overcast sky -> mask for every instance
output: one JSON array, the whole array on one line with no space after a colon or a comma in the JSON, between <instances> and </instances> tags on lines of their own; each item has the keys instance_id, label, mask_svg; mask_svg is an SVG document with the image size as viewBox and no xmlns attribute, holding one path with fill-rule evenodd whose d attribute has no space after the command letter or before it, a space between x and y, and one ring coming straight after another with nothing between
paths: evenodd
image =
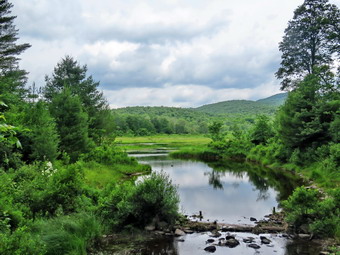
<instances>
[{"instance_id":1,"label":"overcast sky","mask_svg":"<svg viewBox=\"0 0 340 255\"><path fill-rule=\"evenodd\" d=\"M112 107L118 107L139 105L193 107L216 102L234 99L249 99L253 100L279 93L279 83L274 76L280 62L280 54L278 46L288 22L297 6L304 0L135 0L13 0L13 14L17 16L15 23L19 31L20 42L28 42L33 46L21 55L20 66L29 72L29 85L35 82L37 86L44 86L44 76L52 74L54 66L66 55L72 56L82 65L88 65L88 75L92 75L95 80L100 82L100 87ZM340 0L330 1L340 6Z\"/></svg>"}]
</instances>

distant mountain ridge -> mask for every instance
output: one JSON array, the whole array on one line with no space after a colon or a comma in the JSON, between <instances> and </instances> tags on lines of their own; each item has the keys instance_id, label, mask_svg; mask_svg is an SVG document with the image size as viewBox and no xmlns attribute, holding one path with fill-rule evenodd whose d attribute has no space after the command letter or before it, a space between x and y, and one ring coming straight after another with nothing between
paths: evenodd
<instances>
[{"instance_id":1,"label":"distant mountain ridge","mask_svg":"<svg viewBox=\"0 0 340 255\"><path fill-rule=\"evenodd\" d=\"M287 96L287 93L280 93L266 98L255 101L249 100L234 100L226 101L210 104L205 105L195 108L195 110L202 112L213 114L271 114L275 113L278 107L283 104Z\"/></svg>"},{"instance_id":2,"label":"distant mountain ridge","mask_svg":"<svg viewBox=\"0 0 340 255\"><path fill-rule=\"evenodd\" d=\"M266 98L255 101L249 100L233 100L204 105L196 108L182 108L176 107L154 106L138 106L128 107L113 109L113 112L126 114L149 115L163 116L177 118L182 116L186 116L186 119L191 119L206 118L210 116L227 114L229 115L240 114L244 115L269 114L274 114L279 106L283 104L287 96L287 93L281 93Z\"/></svg>"}]
</instances>

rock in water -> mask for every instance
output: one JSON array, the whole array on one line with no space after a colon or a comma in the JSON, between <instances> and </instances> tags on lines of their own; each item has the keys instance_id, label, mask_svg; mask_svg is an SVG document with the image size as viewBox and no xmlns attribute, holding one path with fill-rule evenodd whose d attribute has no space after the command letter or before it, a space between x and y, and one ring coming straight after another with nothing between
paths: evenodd
<instances>
[{"instance_id":1,"label":"rock in water","mask_svg":"<svg viewBox=\"0 0 340 255\"><path fill-rule=\"evenodd\" d=\"M204 250L208 252L212 252L212 253L216 251L216 247L214 246L209 246L204 249Z\"/></svg>"},{"instance_id":2,"label":"rock in water","mask_svg":"<svg viewBox=\"0 0 340 255\"><path fill-rule=\"evenodd\" d=\"M240 244L238 240L234 239L228 239L227 241L226 239L225 245L229 247L229 248L233 248L239 245Z\"/></svg>"},{"instance_id":3,"label":"rock in water","mask_svg":"<svg viewBox=\"0 0 340 255\"><path fill-rule=\"evenodd\" d=\"M249 244L248 247L256 249L260 249L261 247L259 245L255 244Z\"/></svg>"},{"instance_id":4,"label":"rock in water","mask_svg":"<svg viewBox=\"0 0 340 255\"><path fill-rule=\"evenodd\" d=\"M250 217L250 221L257 221L257 219L253 217Z\"/></svg>"},{"instance_id":5,"label":"rock in water","mask_svg":"<svg viewBox=\"0 0 340 255\"><path fill-rule=\"evenodd\" d=\"M212 234L209 236L212 237L217 238L221 236L221 233L216 230L217 231L212 231Z\"/></svg>"},{"instance_id":6,"label":"rock in water","mask_svg":"<svg viewBox=\"0 0 340 255\"><path fill-rule=\"evenodd\" d=\"M261 242L263 244L270 244L271 242L272 241L267 238L263 236L260 236Z\"/></svg>"}]
</instances>

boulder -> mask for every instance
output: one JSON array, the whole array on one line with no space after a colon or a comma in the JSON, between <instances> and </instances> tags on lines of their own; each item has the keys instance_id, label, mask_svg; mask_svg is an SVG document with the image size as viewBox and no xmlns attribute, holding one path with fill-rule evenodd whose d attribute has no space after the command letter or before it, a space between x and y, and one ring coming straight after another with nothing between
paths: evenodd
<instances>
[{"instance_id":1,"label":"boulder","mask_svg":"<svg viewBox=\"0 0 340 255\"><path fill-rule=\"evenodd\" d=\"M250 217L250 221L257 221L257 219L253 217Z\"/></svg>"},{"instance_id":2,"label":"boulder","mask_svg":"<svg viewBox=\"0 0 340 255\"><path fill-rule=\"evenodd\" d=\"M209 239L205 242L208 243L212 243L216 240L212 239Z\"/></svg>"},{"instance_id":3,"label":"boulder","mask_svg":"<svg viewBox=\"0 0 340 255\"><path fill-rule=\"evenodd\" d=\"M216 247L214 246L209 246L203 249L208 252L212 252L212 253L216 251Z\"/></svg>"}]
</instances>

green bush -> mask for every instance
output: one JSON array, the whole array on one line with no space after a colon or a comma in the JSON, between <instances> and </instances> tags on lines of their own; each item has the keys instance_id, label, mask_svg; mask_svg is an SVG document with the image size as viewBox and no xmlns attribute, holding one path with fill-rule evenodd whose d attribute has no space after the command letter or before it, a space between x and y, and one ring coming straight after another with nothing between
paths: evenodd
<instances>
[{"instance_id":1,"label":"green bush","mask_svg":"<svg viewBox=\"0 0 340 255\"><path fill-rule=\"evenodd\" d=\"M163 173L153 173L149 176L134 184L127 182L121 185L114 185L107 189L100 202L99 210L98 210L106 225L110 226L111 229L118 229L130 225L136 227L142 227L150 223L155 217L170 224L174 223L175 220L178 215L178 210L179 198L176 186L174 186L168 176Z\"/></svg>"},{"instance_id":2,"label":"green bush","mask_svg":"<svg viewBox=\"0 0 340 255\"><path fill-rule=\"evenodd\" d=\"M179 196L177 192L177 187L173 185L168 175L163 172L159 173L152 173L149 177L145 178L141 181L137 182L136 187L133 198L133 203L135 207L134 214L138 220L137 225L144 226L152 221L156 217L160 220L168 223L173 224L178 215Z\"/></svg>"},{"instance_id":3,"label":"green bush","mask_svg":"<svg viewBox=\"0 0 340 255\"><path fill-rule=\"evenodd\" d=\"M46 254L46 248L44 244L40 239L39 236L35 236L31 235L30 230L26 227L21 227L12 232L0 232L0 255L23 255L21 254L29 255L39 255Z\"/></svg>"},{"instance_id":4,"label":"green bush","mask_svg":"<svg viewBox=\"0 0 340 255\"><path fill-rule=\"evenodd\" d=\"M108 165L117 164L121 164L136 165L138 164L136 159L132 157L129 157L127 153L116 146L112 144L109 145L105 144L104 145L96 147L90 152L83 155L82 154L82 159L86 162L93 161L104 164Z\"/></svg>"},{"instance_id":5,"label":"green bush","mask_svg":"<svg viewBox=\"0 0 340 255\"><path fill-rule=\"evenodd\" d=\"M299 231L299 227L304 224L308 225L311 232L318 236L325 237L332 237L339 234L340 217L340 189L338 188L330 192L330 196L321 200L319 191L312 189L307 189L304 187L298 187L288 199L282 203L286 213L286 220L294 226L296 231Z\"/></svg>"}]
</instances>

